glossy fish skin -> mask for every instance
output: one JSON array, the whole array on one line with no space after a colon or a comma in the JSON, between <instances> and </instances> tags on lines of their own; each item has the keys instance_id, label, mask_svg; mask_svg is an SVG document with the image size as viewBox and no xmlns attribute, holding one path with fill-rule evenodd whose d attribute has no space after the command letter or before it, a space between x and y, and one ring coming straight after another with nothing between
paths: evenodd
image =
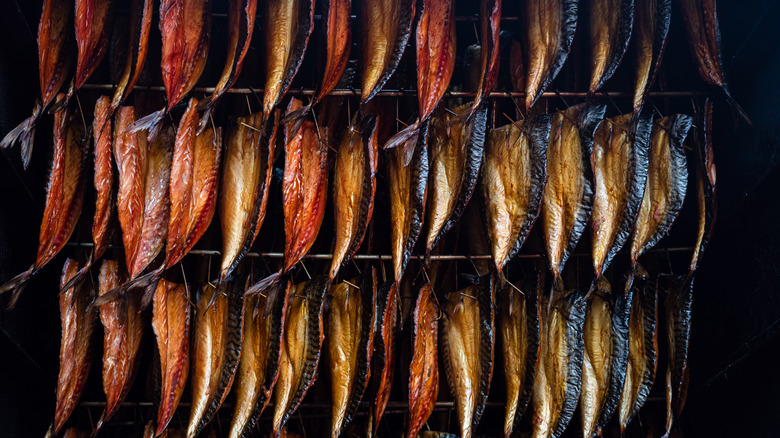
<instances>
[{"instance_id":1,"label":"glossy fish skin","mask_svg":"<svg viewBox=\"0 0 780 438\"><path fill-rule=\"evenodd\" d=\"M55 99L66 79L72 63L71 54L72 41L70 29L73 6L73 0L44 0L38 31L38 66L41 96L34 106L32 115L23 121L0 141L0 148L9 148L17 142L21 144L21 155L23 168L27 169L32 154L35 126L37 121Z\"/></svg>"},{"instance_id":2,"label":"glossy fish skin","mask_svg":"<svg viewBox=\"0 0 780 438\"><path fill-rule=\"evenodd\" d=\"M372 355L371 378L369 394L374 394L375 398L371 402L369 417L369 431L375 436L389 399L393 381L395 358L395 337L397 329L398 313L397 299L398 283L393 281L388 281L383 284L378 291L377 298L375 337L374 343L375 349Z\"/></svg>"},{"instance_id":3,"label":"glossy fish skin","mask_svg":"<svg viewBox=\"0 0 780 438\"><path fill-rule=\"evenodd\" d=\"M75 20L74 20L76 40L78 51L76 70L73 83L69 92L69 97L85 83L100 63L106 52L108 44L108 34L112 13L110 0L75 0Z\"/></svg>"},{"instance_id":4,"label":"glossy fish skin","mask_svg":"<svg viewBox=\"0 0 780 438\"><path fill-rule=\"evenodd\" d=\"M352 0L327 0L327 33L326 37L327 43L327 59L322 82L318 91L312 103L317 103L335 87L341 78L347 66L349 58L352 40L351 35L351 12Z\"/></svg>"},{"instance_id":5,"label":"glossy fish skin","mask_svg":"<svg viewBox=\"0 0 780 438\"><path fill-rule=\"evenodd\" d=\"M554 286L558 287L560 275L569 256L576 246L591 214L593 194L589 157L591 156L594 132L603 118L605 107L580 104L554 114L547 151L547 170L548 179L544 191L541 217L546 243L549 265L554 277Z\"/></svg>"},{"instance_id":6,"label":"glossy fish skin","mask_svg":"<svg viewBox=\"0 0 780 438\"><path fill-rule=\"evenodd\" d=\"M606 81L610 79L621 62L624 55L627 51L632 32L634 16L634 0L596 0L591 2L589 6L591 58L591 78L588 93L593 94L601 88Z\"/></svg>"},{"instance_id":7,"label":"glossy fish skin","mask_svg":"<svg viewBox=\"0 0 780 438\"><path fill-rule=\"evenodd\" d=\"M498 313L498 330L500 334L504 365L504 370L507 395L504 428L504 436L509 437L523 415L531 398L534 380L540 349L540 308L538 304L538 291L526 291L524 295L520 294L515 288L508 284L503 287L499 300L500 305Z\"/></svg>"},{"instance_id":8,"label":"glossy fish skin","mask_svg":"<svg viewBox=\"0 0 780 438\"><path fill-rule=\"evenodd\" d=\"M711 237L717 213L716 185L717 174L714 159L712 140L712 116L713 106L712 101L706 100L700 121L702 128L694 132L698 135L696 139L699 146L695 156L697 203L699 216L697 238L689 270L689 276L693 275L699 264L701 257L707 246Z\"/></svg>"},{"instance_id":9,"label":"glossy fish skin","mask_svg":"<svg viewBox=\"0 0 780 438\"><path fill-rule=\"evenodd\" d=\"M96 315L94 309L88 308L94 292L89 289L87 282L82 281L75 286L64 291L59 296L59 304L62 334L59 358L60 363L56 391L56 408L54 421L49 432L53 435L57 435L75 408L83 390L88 376L91 363L93 329ZM60 282L60 289L78 272L78 266L73 259L66 259Z\"/></svg>"},{"instance_id":10,"label":"glossy fish skin","mask_svg":"<svg viewBox=\"0 0 780 438\"><path fill-rule=\"evenodd\" d=\"M69 239L76 225L82 209L85 181L84 167L86 155L86 148L84 144L84 132L81 119L77 114L65 110L56 113L54 119L54 134L53 157L46 192L45 206L40 228L38 248L35 263L27 270L11 279L0 288L0 294L13 290L13 294L8 307L13 307L27 280L57 255Z\"/></svg>"},{"instance_id":11,"label":"glossy fish skin","mask_svg":"<svg viewBox=\"0 0 780 438\"><path fill-rule=\"evenodd\" d=\"M478 108L471 118L469 104L455 108L453 115L448 112L439 117L433 118L430 123L430 199L427 206L428 233L426 243L426 255L430 253L444 234L451 229L460 218L472 195L478 179L484 149L487 114L486 107Z\"/></svg>"},{"instance_id":12,"label":"glossy fish skin","mask_svg":"<svg viewBox=\"0 0 780 438\"><path fill-rule=\"evenodd\" d=\"M131 20L125 66L116 85L115 91L111 101L111 113L115 111L130 94L139 78L143 69L148 51L148 43L153 13L153 0L132 0L129 16Z\"/></svg>"},{"instance_id":13,"label":"glossy fish skin","mask_svg":"<svg viewBox=\"0 0 780 438\"><path fill-rule=\"evenodd\" d=\"M694 277L688 275L662 279L662 283L667 295L665 303L665 317L667 340L667 367L665 381L667 415L665 432L664 437L669 437L674 423L681 414L686 400L689 378L688 358L691 323Z\"/></svg>"},{"instance_id":14,"label":"glossy fish skin","mask_svg":"<svg viewBox=\"0 0 780 438\"><path fill-rule=\"evenodd\" d=\"M242 311L244 324L240 360L234 388L235 396L233 420L231 424L229 436L233 438L241 438L249 435L258 418L269 402L278 376L282 341L285 335L285 328L289 302L289 296L282 291L280 283L269 284L270 289L262 290L260 294L246 295Z\"/></svg>"},{"instance_id":15,"label":"glossy fish skin","mask_svg":"<svg viewBox=\"0 0 780 438\"><path fill-rule=\"evenodd\" d=\"M211 0L161 0L159 11L159 25L162 38L162 60L161 64L162 76L166 91L167 103L166 109L170 111L194 86L204 69L208 55L211 21Z\"/></svg>"},{"instance_id":16,"label":"glossy fish skin","mask_svg":"<svg viewBox=\"0 0 780 438\"><path fill-rule=\"evenodd\" d=\"M621 433L624 433L628 425L638 412L646 400L655 379L657 360L657 289L652 285L648 285L647 274L640 266L634 288L629 321L629 329L628 340L629 344L628 359L624 383L618 406L618 417Z\"/></svg>"},{"instance_id":17,"label":"glossy fish skin","mask_svg":"<svg viewBox=\"0 0 780 438\"><path fill-rule=\"evenodd\" d=\"M611 304L611 350L609 383L604 403L598 418L597 426L600 431L604 429L618 407L625 380L630 348L629 337L631 308L633 300L634 290L629 290L628 294L613 293Z\"/></svg>"},{"instance_id":18,"label":"glossy fish skin","mask_svg":"<svg viewBox=\"0 0 780 438\"><path fill-rule=\"evenodd\" d=\"M160 252L166 241L170 207L169 187L174 139L173 128L164 128L154 141L148 143L144 133L132 133L127 130L135 121L135 111L133 107L120 107L117 111L114 129L114 156L119 176L118 181L117 210L126 257L126 264L130 279L137 277Z\"/></svg>"},{"instance_id":19,"label":"glossy fish skin","mask_svg":"<svg viewBox=\"0 0 780 438\"><path fill-rule=\"evenodd\" d=\"M439 380L438 359L438 316L439 312L434 295L433 287L429 284L425 284L420 289L415 307L413 321L414 331L413 354L410 366L409 389L409 419L406 437L415 437L427 421L434 408L438 393Z\"/></svg>"},{"instance_id":20,"label":"glossy fish skin","mask_svg":"<svg viewBox=\"0 0 780 438\"><path fill-rule=\"evenodd\" d=\"M486 405L493 369L494 349L495 343L494 332L495 324L493 286L492 277L479 277L479 283L457 292L450 293L443 308L444 318L441 325L442 348L442 359L451 393L454 397L460 425L460 437L470 438L476 430Z\"/></svg>"},{"instance_id":21,"label":"glossy fish skin","mask_svg":"<svg viewBox=\"0 0 780 438\"><path fill-rule=\"evenodd\" d=\"M141 305L140 294L129 294L118 300L100 306L99 311L100 318L103 328L103 343L102 376L103 388L106 395L106 407L97 424L96 431L100 429L112 416L117 411L132 385L138 369L141 343L144 336L147 321L140 313ZM113 260L104 260L101 265L98 279L99 295L104 294L120 285L119 264Z\"/></svg>"},{"instance_id":22,"label":"glossy fish skin","mask_svg":"<svg viewBox=\"0 0 780 438\"><path fill-rule=\"evenodd\" d=\"M329 274L330 282L334 280L339 270L358 250L362 242L373 214L374 198L376 191L376 177L378 161L377 125L375 116L364 119L359 131L355 129L348 129L339 145L334 172L333 190L335 238L332 263Z\"/></svg>"},{"instance_id":23,"label":"glossy fish skin","mask_svg":"<svg viewBox=\"0 0 780 438\"><path fill-rule=\"evenodd\" d=\"M219 169L222 147L222 128L209 127L200 134L196 134L198 101L192 98L180 122L176 135L170 181L170 217L168 224L165 267L170 268L181 260L197 242L206 230L211 222L216 206Z\"/></svg>"},{"instance_id":24,"label":"glossy fish skin","mask_svg":"<svg viewBox=\"0 0 780 438\"><path fill-rule=\"evenodd\" d=\"M652 116L648 114L642 117L632 124L633 115L630 113L612 118L605 119L596 130L591 157L594 185L593 210L591 215L592 255L596 279L600 278L602 273L608 268L612 260L629 238L634 226L642 199L647 179L648 163L648 146L652 123Z\"/></svg>"},{"instance_id":25,"label":"glossy fish skin","mask_svg":"<svg viewBox=\"0 0 780 438\"><path fill-rule=\"evenodd\" d=\"M482 45L480 52L481 59L479 84L476 96L474 100L473 108L478 108L486 97L488 97L495 87L498 78L499 68L499 43L502 0L480 0L480 41Z\"/></svg>"},{"instance_id":26,"label":"glossy fish skin","mask_svg":"<svg viewBox=\"0 0 780 438\"><path fill-rule=\"evenodd\" d=\"M265 135L261 135L262 127L262 113L256 113L246 117L239 117L235 128L230 130L227 139L225 162L222 167L222 178L220 192L231 196L222 195L219 199L219 211L223 245L222 251L223 257L220 269L220 282L224 281L234 270L257 238L265 216L272 173L278 123L278 113L276 113L272 129Z\"/></svg>"},{"instance_id":27,"label":"glossy fish skin","mask_svg":"<svg viewBox=\"0 0 780 438\"><path fill-rule=\"evenodd\" d=\"M645 190L638 215L630 251L632 263L636 265L638 258L667 234L682 206L686 193L688 174L683 144L692 123L691 117L678 114L655 120L650 139L648 176Z\"/></svg>"},{"instance_id":28,"label":"glossy fish skin","mask_svg":"<svg viewBox=\"0 0 780 438\"><path fill-rule=\"evenodd\" d=\"M192 438L198 435L211 420L226 397L233 383L241 352L243 321L243 290L244 283L239 277L215 287L209 284L204 285L197 304L195 316L195 331L192 342L192 364L191 384L193 391L191 408L187 436Z\"/></svg>"},{"instance_id":29,"label":"glossy fish skin","mask_svg":"<svg viewBox=\"0 0 780 438\"><path fill-rule=\"evenodd\" d=\"M408 165L418 138L421 124L430 118L447 90L454 71L456 54L455 11L454 0L421 0L421 12L417 25L416 35L417 91L419 110L418 118L388 141L384 148L402 147L404 151L404 165ZM481 108L475 108L470 112L478 112ZM481 118L481 114L476 117Z\"/></svg>"},{"instance_id":30,"label":"glossy fish skin","mask_svg":"<svg viewBox=\"0 0 780 438\"><path fill-rule=\"evenodd\" d=\"M395 283L399 286L415 245L421 233L424 219L427 194L429 169L428 143L428 122L421 127L420 135L410 165L404 167L403 160L403 152L399 149L390 149L385 156L386 171L391 208L391 242Z\"/></svg>"},{"instance_id":31,"label":"glossy fish skin","mask_svg":"<svg viewBox=\"0 0 780 438\"><path fill-rule=\"evenodd\" d=\"M208 124L209 118L213 110L220 99L234 84L241 72L244 60L249 50L255 24L257 11L257 0L231 0L228 4L227 26L228 30L228 43L225 64L223 71L213 93L201 103L203 114L199 122L198 133L202 132ZM242 39L243 42L239 50L239 43Z\"/></svg>"},{"instance_id":32,"label":"glossy fish skin","mask_svg":"<svg viewBox=\"0 0 780 438\"><path fill-rule=\"evenodd\" d=\"M316 378L316 372L320 357L321 348L325 333L323 329L323 305L328 286L327 276L319 276L309 281L296 285L289 284L288 293L290 305L285 332L282 342L278 379L274 391L274 410L272 422L272 437L279 437L291 415L296 411L300 403Z\"/></svg>"},{"instance_id":33,"label":"glossy fish skin","mask_svg":"<svg viewBox=\"0 0 780 438\"><path fill-rule=\"evenodd\" d=\"M184 389L189 369L189 355L190 305L185 285L169 281L163 278L159 280L154 295L152 305L152 327L156 337L161 369L161 394L157 417L157 423L154 434L155 438L162 435L175 412Z\"/></svg>"},{"instance_id":34,"label":"glossy fish skin","mask_svg":"<svg viewBox=\"0 0 780 438\"><path fill-rule=\"evenodd\" d=\"M550 116L540 116L523 122L515 122L490 131L486 144L482 174L482 185L485 202L485 211L487 230L495 266L499 276L503 276L503 268L522 246L539 214L545 183L547 179L546 166L546 150L549 138L550 126Z\"/></svg>"},{"instance_id":35,"label":"glossy fish skin","mask_svg":"<svg viewBox=\"0 0 780 438\"><path fill-rule=\"evenodd\" d=\"M345 283L341 283L330 288L331 299L329 304L327 334L327 347L326 352L330 366L331 382L331 392L333 396L333 410L331 428L331 436L337 438L343 435L355 415L370 378L370 364L373 351L374 329L376 325L377 291L376 270L372 269L367 275L360 290Z\"/></svg>"},{"instance_id":36,"label":"glossy fish skin","mask_svg":"<svg viewBox=\"0 0 780 438\"><path fill-rule=\"evenodd\" d=\"M395 71L401 59L411 35L416 6L416 0L366 0L359 3L360 38L361 43L362 83L360 104L364 105L380 91Z\"/></svg>"},{"instance_id":37,"label":"glossy fish skin","mask_svg":"<svg viewBox=\"0 0 780 438\"><path fill-rule=\"evenodd\" d=\"M261 28L265 31L264 35L266 63L266 77L263 100L263 114L265 121L269 118L273 110L283 97L290 85L302 62L309 39L313 29L314 7L315 0L271 0L262 2L261 19Z\"/></svg>"},{"instance_id":38,"label":"glossy fish skin","mask_svg":"<svg viewBox=\"0 0 780 438\"><path fill-rule=\"evenodd\" d=\"M327 198L328 170L328 146L323 139L319 137L314 122L308 119L303 121L301 127L293 134L289 126L285 126L285 163L283 185L283 206L285 221L285 255L284 272L288 272L309 250L317 237L324 215ZM301 108L301 102L293 97L287 109L288 114Z\"/></svg>"},{"instance_id":39,"label":"glossy fish skin","mask_svg":"<svg viewBox=\"0 0 780 438\"><path fill-rule=\"evenodd\" d=\"M567 297L558 291L553 291L551 298L542 296L539 305L541 309L540 328L540 356L534 380L533 397L532 436L536 438L561 436L572 417L580 396L582 363L584 350L583 331L585 312L585 301L579 292L571 292Z\"/></svg>"},{"instance_id":40,"label":"glossy fish skin","mask_svg":"<svg viewBox=\"0 0 780 438\"><path fill-rule=\"evenodd\" d=\"M541 0L525 2L523 17L523 27L526 31L523 48L526 57L524 64L526 68L524 77L525 101L525 108L528 112L547 87L557 75L562 67L569 53L576 29L578 8L578 0Z\"/></svg>"},{"instance_id":41,"label":"glossy fish skin","mask_svg":"<svg viewBox=\"0 0 780 438\"><path fill-rule=\"evenodd\" d=\"M635 61L635 67L636 75L634 85L633 107L634 118L638 117L641 112L647 94L653 84L657 72L660 66L667 40L668 32L670 27L671 7L671 0L635 0L634 40L636 44L637 57Z\"/></svg>"}]
</instances>

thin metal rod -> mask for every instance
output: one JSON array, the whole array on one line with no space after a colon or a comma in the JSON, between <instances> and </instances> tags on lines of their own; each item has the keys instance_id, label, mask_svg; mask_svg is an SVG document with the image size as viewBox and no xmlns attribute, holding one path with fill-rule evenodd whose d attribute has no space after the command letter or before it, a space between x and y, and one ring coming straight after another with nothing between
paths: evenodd
<instances>
[{"instance_id":1,"label":"thin metal rod","mask_svg":"<svg viewBox=\"0 0 780 438\"><path fill-rule=\"evenodd\" d=\"M542 93L541 98L556 98L560 97L605 99L606 98L633 98L633 92L600 92L591 96L586 92L548 92ZM647 93L648 97L667 98L686 98L708 96L709 92L699 91L657 91ZM382 90L376 95L388 97L416 96L416 90ZM490 93L489 98L518 98L525 97L525 92L519 92L494 91ZM360 89L336 89L329 92L330 96L360 96ZM82 89L89 90L111 91L116 87L112 84L88 84L83 84ZM238 88L232 88L226 93L242 94L262 93L262 89ZM450 91L445 96L450 97L476 97L476 92L458 91ZM161 86L136 85L134 90L164 92L165 88ZM292 88L286 93L296 95L314 95L317 90L313 89L296 89ZM210 94L214 92L215 87L195 87L192 92Z\"/></svg>"}]
</instances>

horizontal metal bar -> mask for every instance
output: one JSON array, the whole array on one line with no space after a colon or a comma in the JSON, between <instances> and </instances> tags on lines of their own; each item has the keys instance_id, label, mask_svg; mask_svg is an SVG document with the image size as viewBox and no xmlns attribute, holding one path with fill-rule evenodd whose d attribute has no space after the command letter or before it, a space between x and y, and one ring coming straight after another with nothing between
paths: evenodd
<instances>
[{"instance_id":1,"label":"horizontal metal bar","mask_svg":"<svg viewBox=\"0 0 780 438\"><path fill-rule=\"evenodd\" d=\"M598 92L591 96L588 92L568 92L549 91L542 93L541 98L567 97L572 98L633 98L633 92ZM648 97L667 98L678 98L701 97L709 95L706 91L657 91L647 93ZM377 96L393 97L416 96L416 90L381 90ZM492 98L516 98L525 97L526 93L522 92L494 91L488 95ZM360 96L360 89L337 89L330 91L329 96ZM112 84L95 84L89 83L83 85L81 89L90 90L111 91L116 87ZM263 89L239 88L231 88L227 93L238 94L245 94L262 93ZM456 91L450 91L444 96L451 97L476 97L476 92ZM165 88L160 86L136 85L135 90L146 91L165 92ZM298 95L314 95L317 90L313 89L290 89L287 94ZM192 92L210 94L214 92L215 87L195 87Z\"/></svg>"}]
</instances>

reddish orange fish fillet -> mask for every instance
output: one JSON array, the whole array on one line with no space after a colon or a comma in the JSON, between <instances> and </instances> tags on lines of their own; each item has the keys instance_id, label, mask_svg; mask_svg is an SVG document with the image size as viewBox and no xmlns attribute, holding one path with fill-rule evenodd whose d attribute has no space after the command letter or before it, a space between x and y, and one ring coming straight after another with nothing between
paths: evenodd
<instances>
[{"instance_id":1,"label":"reddish orange fish fillet","mask_svg":"<svg viewBox=\"0 0 780 438\"><path fill-rule=\"evenodd\" d=\"M480 0L480 7L480 78L477 93L472 107L474 110L481 105L486 97L488 97L495 87L498 78L499 68L499 42L502 0Z\"/></svg>"},{"instance_id":2,"label":"reddish orange fish fillet","mask_svg":"<svg viewBox=\"0 0 780 438\"><path fill-rule=\"evenodd\" d=\"M369 430L375 435L389 400L393 379L395 359L395 337L397 329L398 311L397 287L399 283L392 281L388 281L381 286L377 298L377 325L374 344L375 349L372 355L371 376L371 389L368 394L376 395L371 402L369 417Z\"/></svg>"},{"instance_id":3,"label":"reddish orange fish fillet","mask_svg":"<svg viewBox=\"0 0 780 438\"><path fill-rule=\"evenodd\" d=\"M75 408L83 390L88 376L91 362L91 345L95 314L94 309L88 307L94 293L88 287L90 283L80 282L76 286L66 290L59 295L59 304L62 329L62 338L59 357L60 365L57 386L57 390L55 418L50 431L53 435L57 435ZM79 269L77 263L71 259L66 259L60 282L61 287L73 277Z\"/></svg>"},{"instance_id":4,"label":"reddish orange fish fillet","mask_svg":"<svg viewBox=\"0 0 780 438\"><path fill-rule=\"evenodd\" d=\"M74 92L79 90L101 62L108 45L108 31L110 27L111 15L111 0L75 0L75 33L78 52L75 77L68 93L68 99L72 96Z\"/></svg>"},{"instance_id":5,"label":"reddish orange fish fillet","mask_svg":"<svg viewBox=\"0 0 780 438\"><path fill-rule=\"evenodd\" d=\"M419 291L414 313L414 332L413 355L410 367L409 388L409 420L406 437L415 437L427 421L433 410L438 394L439 377L438 368L438 349L437 345L438 329L438 311L432 286L426 283Z\"/></svg>"},{"instance_id":6,"label":"reddish orange fish fillet","mask_svg":"<svg viewBox=\"0 0 780 438\"><path fill-rule=\"evenodd\" d=\"M156 337L161 369L161 392L160 403L157 416L157 423L154 436L160 436L166 429L175 412L184 389L189 369L189 344L190 306L185 285L162 279L158 283L153 297L152 318L152 327Z\"/></svg>"},{"instance_id":7,"label":"reddish orange fish fillet","mask_svg":"<svg viewBox=\"0 0 780 438\"><path fill-rule=\"evenodd\" d=\"M130 20L127 51L124 68L119 78L111 103L112 113L118 108L131 92L139 78L144 66L148 49L148 43L153 13L153 0L132 0L130 12Z\"/></svg>"},{"instance_id":8,"label":"reddish orange fish fillet","mask_svg":"<svg viewBox=\"0 0 780 438\"><path fill-rule=\"evenodd\" d=\"M106 404L105 409L96 426L96 432L110 419L120 406L132 385L138 369L140 348L146 325L145 319L140 313L140 294L133 294L103 305L99 309L100 319L103 326L103 347L102 374L103 388L106 395ZM119 265L115 260L104 260L101 265L98 279L99 291L100 296L119 286L120 282Z\"/></svg>"}]
</instances>

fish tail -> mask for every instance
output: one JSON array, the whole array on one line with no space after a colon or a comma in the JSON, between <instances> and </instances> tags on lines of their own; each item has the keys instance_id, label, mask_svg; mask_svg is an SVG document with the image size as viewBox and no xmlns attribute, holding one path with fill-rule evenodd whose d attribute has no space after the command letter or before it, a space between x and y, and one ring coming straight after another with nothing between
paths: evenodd
<instances>
[{"instance_id":1,"label":"fish tail","mask_svg":"<svg viewBox=\"0 0 780 438\"><path fill-rule=\"evenodd\" d=\"M420 131L420 121L418 118L415 122L409 125L389 139L383 148L386 149L390 149L396 147L403 147L403 163L404 167L408 166L411 161Z\"/></svg>"},{"instance_id":2,"label":"fish tail","mask_svg":"<svg viewBox=\"0 0 780 438\"><path fill-rule=\"evenodd\" d=\"M89 258L81 269L61 288L60 293L62 293L66 291L72 287L86 275L92 265L93 260L93 256L94 255L90 254Z\"/></svg>"},{"instance_id":3,"label":"fish tail","mask_svg":"<svg viewBox=\"0 0 780 438\"><path fill-rule=\"evenodd\" d=\"M29 269L19 274L1 286L0 287L0 294L2 294L11 291L12 293L11 297L6 309L10 310L14 308L18 299L24 288L27 281L32 275L34 272L34 266L31 266Z\"/></svg>"},{"instance_id":4,"label":"fish tail","mask_svg":"<svg viewBox=\"0 0 780 438\"><path fill-rule=\"evenodd\" d=\"M35 126L38 120L43 113L43 108L40 101L36 101L32 115L23 121L16 127L6 134L0 142L0 148L7 149L18 143L20 144L22 163L25 170L27 169L31 158L34 141Z\"/></svg>"},{"instance_id":5,"label":"fish tail","mask_svg":"<svg viewBox=\"0 0 780 438\"><path fill-rule=\"evenodd\" d=\"M741 106L732 96L728 88L724 86L722 89L726 100L729 105L739 118L746 122L751 128L754 125L745 111Z\"/></svg>"},{"instance_id":6,"label":"fish tail","mask_svg":"<svg viewBox=\"0 0 780 438\"><path fill-rule=\"evenodd\" d=\"M210 117L216 104L219 99L211 98L206 100L201 103L203 112L203 114L198 124L196 134L199 135L205 130L208 125Z\"/></svg>"},{"instance_id":7,"label":"fish tail","mask_svg":"<svg viewBox=\"0 0 780 438\"><path fill-rule=\"evenodd\" d=\"M137 120L127 128L127 132L132 133L140 131L148 130L148 140L151 141L155 139L161 128L161 123L166 113L167 113L165 108L154 112Z\"/></svg>"},{"instance_id":8,"label":"fish tail","mask_svg":"<svg viewBox=\"0 0 780 438\"><path fill-rule=\"evenodd\" d=\"M281 272L276 272L261 280L248 288L244 294L246 296L263 295L268 296L265 292L273 288L281 283L281 279L282 275Z\"/></svg>"},{"instance_id":9,"label":"fish tail","mask_svg":"<svg viewBox=\"0 0 780 438\"><path fill-rule=\"evenodd\" d=\"M161 278L164 265L155 270L130 280L119 286L96 298L88 308L99 307L115 300L129 292L135 289L142 288L146 289L142 302L141 309L145 309L151 301L151 296L146 300L149 289L149 286L156 286L157 281ZM152 287L152 293L155 287Z\"/></svg>"}]
</instances>

